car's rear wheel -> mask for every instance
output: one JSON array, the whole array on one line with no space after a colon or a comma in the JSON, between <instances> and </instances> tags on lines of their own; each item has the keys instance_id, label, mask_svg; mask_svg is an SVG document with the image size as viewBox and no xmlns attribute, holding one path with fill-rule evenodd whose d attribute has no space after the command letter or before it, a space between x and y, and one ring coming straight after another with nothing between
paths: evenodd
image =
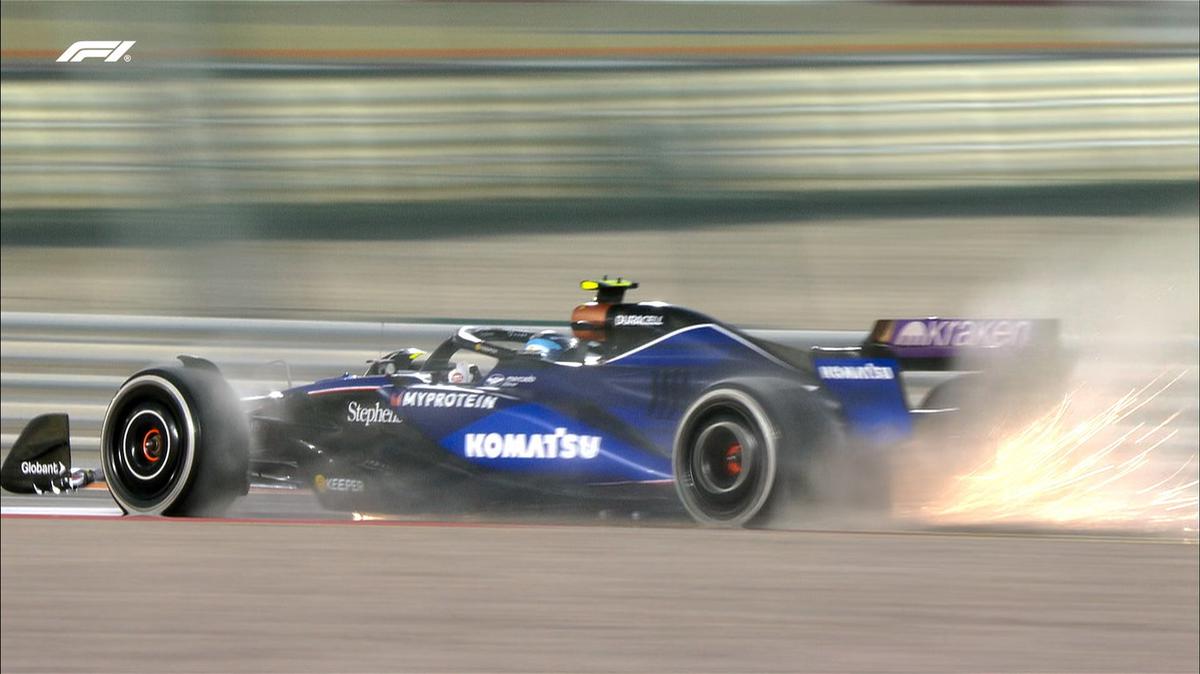
<instances>
[{"instance_id":1,"label":"car's rear wheel","mask_svg":"<svg viewBox=\"0 0 1200 674\"><path fill-rule=\"evenodd\" d=\"M101 459L109 489L119 506L127 513L142 515L217 515L224 511L234 498L245 492L249 445L247 423L228 384L216 372L186 367L164 367L141 371L125 382L114 397L106 413L101 436Z\"/></svg>"},{"instance_id":2,"label":"car's rear wheel","mask_svg":"<svg viewBox=\"0 0 1200 674\"><path fill-rule=\"evenodd\" d=\"M688 514L701 523L720 526L742 526L754 519L771 497L776 480L778 433L763 407L746 391L723 387L703 394L687 411L676 435L673 459L676 490Z\"/></svg>"}]
</instances>

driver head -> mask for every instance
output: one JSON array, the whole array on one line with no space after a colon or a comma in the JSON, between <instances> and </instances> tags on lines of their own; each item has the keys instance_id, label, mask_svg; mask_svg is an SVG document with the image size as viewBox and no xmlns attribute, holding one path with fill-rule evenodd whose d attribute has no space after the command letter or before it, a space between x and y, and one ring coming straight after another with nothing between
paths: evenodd
<instances>
[{"instance_id":1,"label":"driver head","mask_svg":"<svg viewBox=\"0 0 1200 674\"><path fill-rule=\"evenodd\" d=\"M527 341L524 347L524 352L536 354L546 360L558 360L568 351L576 347L578 340L567 337L553 330L546 330L539 333Z\"/></svg>"},{"instance_id":2,"label":"driver head","mask_svg":"<svg viewBox=\"0 0 1200 674\"><path fill-rule=\"evenodd\" d=\"M479 369L477 365L470 363L457 363L454 368L447 376L447 382L451 384L471 384L479 380Z\"/></svg>"}]
</instances>

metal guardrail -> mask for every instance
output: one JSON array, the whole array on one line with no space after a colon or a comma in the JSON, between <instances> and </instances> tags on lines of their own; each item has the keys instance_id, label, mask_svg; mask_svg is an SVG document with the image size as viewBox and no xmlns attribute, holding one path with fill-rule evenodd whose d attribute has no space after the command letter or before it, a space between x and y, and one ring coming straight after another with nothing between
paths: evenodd
<instances>
[{"instance_id":1,"label":"metal guardrail","mask_svg":"<svg viewBox=\"0 0 1200 674\"><path fill-rule=\"evenodd\" d=\"M366 360L407 345L430 350L456 330L452 324L272 320L0 312L0 450L6 453L24 424L37 414L63 410L71 416L73 443L79 465L98 464L98 435L108 401L126 376L151 363L172 361L181 352L212 358L241 393L261 393L286 385L288 373L277 361L287 361L292 379L299 383L363 369ZM1200 345L1193 336L1157 338L1148 353L1168 354L1192 369L1170 394L1157 402L1166 412L1181 410L1178 444L1182 451L1196 451L1198 417L1196 360ZM864 331L749 330L751 334L793 347L850 346L863 342ZM910 396L918 400L929 387L946 377L942 373L906 375ZM1137 363L1127 363L1129 380L1136 384L1146 370ZM1079 338L1067 337L1069 344L1079 345Z\"/></svg>"}]
</instances>

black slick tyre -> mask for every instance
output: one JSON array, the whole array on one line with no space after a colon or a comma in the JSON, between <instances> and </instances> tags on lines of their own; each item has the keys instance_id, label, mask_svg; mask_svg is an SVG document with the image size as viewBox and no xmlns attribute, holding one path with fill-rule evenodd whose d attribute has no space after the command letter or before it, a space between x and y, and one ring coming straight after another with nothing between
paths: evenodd
<instances>
[{"instance_id":1,"label":"black slick tyre","mask_svg":"<svg viewBox=\"0 0 1200 674\"><path fill-rule=\"evenodd\" d=\"M748 392L736 388L717 388L702 395L689 407L677 431L674 444L673 463L676 491L688 514L699 523L711 526L740 527L751 522L772 497L779 461L778 456L779 434L763 406Z\"/></svg>"},{"instance_id":2,"label":"black slick tyre","mask_svg":"<svg viewBox=\"0 0 1200 674\"><path fill-rule=\"evenodd\" d=\"M101 436L101 461L111 494L124 512L136 515L216 516L222 514L232 501L246 491L249 436L247 421L229 384L216 372L189 367L165 367L146 369L129 378L116 393L105 415Z\"/></svg>"}]
</instances>

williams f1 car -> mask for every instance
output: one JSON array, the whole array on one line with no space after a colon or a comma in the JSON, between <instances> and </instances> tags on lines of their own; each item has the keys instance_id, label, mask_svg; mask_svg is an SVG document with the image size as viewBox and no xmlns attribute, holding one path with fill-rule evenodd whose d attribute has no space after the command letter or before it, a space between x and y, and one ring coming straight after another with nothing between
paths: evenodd
<instances>
[{"instance_id":1,"label":"williams f1 car","mask_svg":"<svg viewBox=\"0 0 1200 674\"><path fill-rule=\"evenodd\" d=\"M759 523L814 490L813 461L839 452L878 456L928 427L929 419L964 412L971 397L996 408L997 378L967 376L950 379L910 408L901 375L905 369L961 368L961 358L974 354L1000 372L1029 371L1011 364L1037 362L1030 354L1055 350L1058 326L1055 321L910 319L878 321L863 345L853 348L799 350L760 339L693 310L660 302L625 302L632 281L605 279L581 283L596 296L573 310L570 332L463 326L430 353L405 348L371 362L366 372L239 399L212 362L182 355L178 364L142 369L122 384L106 410L101 433L101 469L70 469L69 422L64 413L38 416L21 433L0 473L5 489L23 493L59 493L103 478L120 508L129 514L182 516L220 513L252 484L311 488L326 508L354 512L428 512L439 502L486 509L495 504L622 501L680 509L703 524L733 526Z\"/></svg>"}]
</instances>

